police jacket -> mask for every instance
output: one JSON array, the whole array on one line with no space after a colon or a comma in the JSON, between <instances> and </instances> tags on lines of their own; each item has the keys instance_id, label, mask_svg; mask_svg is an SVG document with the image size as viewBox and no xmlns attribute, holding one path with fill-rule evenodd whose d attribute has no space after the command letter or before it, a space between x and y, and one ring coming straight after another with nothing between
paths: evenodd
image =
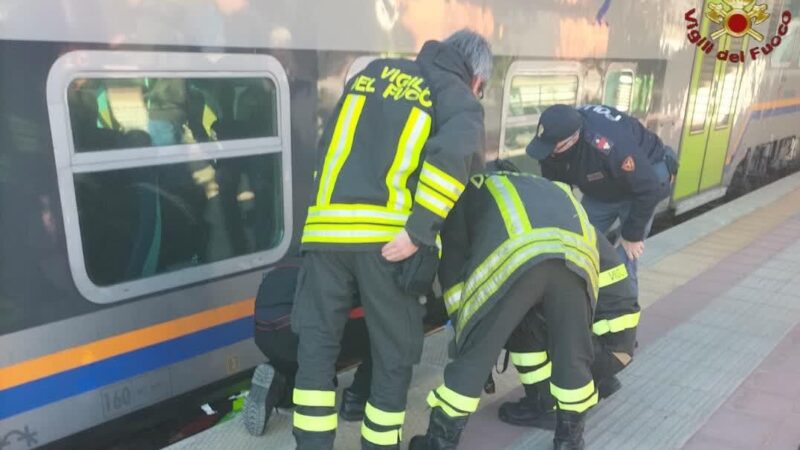
<instances>
[{"instance_id":1,"label":"police jacket","mask_svg":"<svg viewBox=\"0 0 800 450\"><path fill-rule=\"evenodd\" d=\"M598 336L603 336L612 340L625 338L617 334L635 329L638 325L640 314L637 291L631 279L628 275L626 268L618 253L604 235L598 232L597 245L600 260L599 291L594 314L593 327L593 333Z\"/></svg>"},{"instance_id":2,"label":"police jacket","mask_svg":"<svg viewBox=\"0 0 800 450\"><path fill-rule=\"evenodd\" d=\"M610 107L594 105L588 105L578 109L584 120L580 138L576 146L561 155L552 156L540 162L542 175L547 178L578 186L583 194L597 200L611 202L633 200L630 217L622 226L621 234L624 239L634 242L643 240L645 228L653 214L658 203L670 194L669 176L663 179L653 165L664 161L665 151L664 145L659 137L645 128L638 120Z\"/></svg>"},{"instance_id":3,"label":"police jacket","mask_svg":"<svg viewBox=\"0 0 800 450\"><path fill-rule=\"evenodd\" d=\"M302 238L302 249L340 249L361 250L378 248L405 228L417 244L434 245L444 220L463 191L468 177L480 162L484 140L483 109L468 87L473 74L462 53L447 45L432 41L425 44L415 61L399 59L382 59L374 61L350 80L321 138L315 186L316 196L308 212Z\"/></svg>"},{"instance_id":4,"label":"police jacket","mask_svg":"<svg viewBox=\"0 0 800 450\"><path fill-rule=\"evenodd\" d=\"M509 172L488 172L472 177L464 194L447 220L442 233L442 260L439 273L448 312L455 326L458 345L472 328L527 269L545 260L562 259L566 266L585 280L587 292L593 300L597 298L599 264L595 230L567 186L534 175Z\"/></svg>"}]
</instances>

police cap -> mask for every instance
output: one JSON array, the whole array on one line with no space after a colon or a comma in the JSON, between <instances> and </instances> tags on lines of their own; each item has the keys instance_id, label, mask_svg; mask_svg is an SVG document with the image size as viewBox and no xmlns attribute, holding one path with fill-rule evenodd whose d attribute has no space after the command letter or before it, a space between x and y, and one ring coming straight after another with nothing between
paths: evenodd
<instances>
[{"instance_id":1,"label":"police cap","mask_svg":"<svg viewBox=\"0 0 800 450\"><path fill-rule=\"evenodd\" d=\"M574 107L561 104L549 106L542 114L537 127L535 138L527 146L526 151L528 155L537 160L542 160L548 157L556 147L557 143L569 137L581 128L583 121L582 116Z\"/></svg>"}]
</instances>

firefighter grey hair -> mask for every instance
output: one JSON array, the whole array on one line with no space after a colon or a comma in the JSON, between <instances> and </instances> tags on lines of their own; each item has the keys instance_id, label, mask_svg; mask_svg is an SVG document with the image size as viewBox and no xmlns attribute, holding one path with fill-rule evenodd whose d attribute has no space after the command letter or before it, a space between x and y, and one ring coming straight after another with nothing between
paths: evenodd
<instances>
[{"instance_id":1,"label":"firefighter grey hair","mask_svg":"<svg viewBox=\"0 0 800 450\"><path fill-rule=\"evenodd\" d=\"M466 58L472 69L475 76L485 81L489 80L492 70L492 54L490 46L487 40L482 36L476 32L466 28L456 32L444 40L443 42L459 50Z\"/></svg>"}]
</instances>

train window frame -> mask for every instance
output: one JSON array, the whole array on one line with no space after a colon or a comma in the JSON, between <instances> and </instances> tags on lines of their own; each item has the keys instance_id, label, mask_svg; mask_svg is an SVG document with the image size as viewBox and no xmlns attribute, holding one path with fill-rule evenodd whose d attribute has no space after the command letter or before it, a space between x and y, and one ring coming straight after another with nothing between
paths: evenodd
<instances>
[{"instance_id":1,"label":"train window frame","mask_svg":"<svg viewBox=\"0 0 800 450\"><path fill-rule=\"evenodd\" d=\"M797 52L791 52L790 44L796 44L800 43L800 0L785 0L772 7L774 11L769 22L769 27L770 33L775 33L780 25L783 11L788 10L792 13L792 18L788 26L788 33L782 37L782 41L779 47L775 49L769 58L769 67L775 69L784 69L796 67L800 67L800 57ZM788 54L788 60L781 57Z\"/></svg>"},{"instance_id":2,"label":"train window frame","mask_svg":"<svg viewBox=\"0 0 800 450\"><path fill-rule=\"evenodd\" d=\"M519 156L525 153L525 149L514 151L507 151L504 146L510 104L511 86L513 78L519 76L576 76L577 82L575 101L575 106L579 106L581 101L583 89L584 77L582 64L578 62L548 60L544 61L518 60L511 63L506 73L503 89L503 100L501 106L501 122L498 146L498 157L507 158Z\"/></svg>"},{"instance_id":3,"label":"train window frame","mask_svg":"<svg viewBox=\"0 0 800 450\"><path fill-rule=\"evenodd\" d=\"M714 55L707 55L703 54L702 57L699 77L697 86L694 93L688 99L692 101L691 114L689 118L688 130L690 135L699 135L709 132L709 126L714 126L711 122L716 120L715 114L709 114L709 107L714 113L715 104L718 92L717 72L721 63ZM704 64L710 61L713 65L705 103L703 107L702 123L695 121L695 116L697 112L700 88L700 82L702 81ZM695 70L694 64L691 71ZM702 125L699 129L696 125Z\"/></svg>"},{"instance_id":4,"label":"train window frame","mask_svg":"<svg viewBox=\"0 0 800 450\"><path fill-rule=\"evenodd\" d=\"M633 108L634 93L637 73L636 71L637 67L635 63L622 63L617 62L609 64L609 65L604 75L603 82L603 104L610 106L612 106L622 112L630 115ZM610 82L609 75L614 74L612 73L626 74L631 77L631 83L627 109L625 110L620 109L618 103L611 104L605 101L606 93ZM617 92L618 97L619 92Z\"/></svg>"},{"instance_id":5,"label":"train window frame","mask_svg":"<svg viewBox=\"0 0 800 450\"><path fill-rule=\"evenodd\" d=\"M372 62L382 57L375 55L366 55L364 56L359 56L354 59L349 66L345 76L344 82L344 86L357 74L363 70Z\"/></svg>"},{"instance_id":6,"label":"train window frame","mask_svg":"<svg viewBox=\"0 0 800 450\"><path fill-rule=\"evenodd\" d=\"M415 60L417 54L403 55L386 53L388 54L376 55L364 55L356 57L350 64L346 72L343 85L346 86L354 76L366 68L371 63L376 60L383 59L403 59L411 61Z\"/></svg>"},{"instance_id":7,"label":"train window frame","mask_svg":"<svg viewBox=\"0 0 800 450\"><path fill-rule=\"evenodd\" d=\"M720 78L717 82L718 93L719 97L713 116L713 131L724 130L733 125L736 115L736 109L739 98L744 69L743 64L736 64L728 62L723 62ZM747 40L743 38L738 42L740 48L736 49L732 48L732 44L733 38L728 37L727 46L729 51L747 50L746 46ZM723 105L725 101L728 87L732 93L728 105L728 110L724 116L725 120L721 121L721 114ZM733 75L732 85L728 86L729 75ZM729 71L732 67L733 71Z\"/></svg>"},{"instance_id":8,"label":"train window frame","mask_svg":"<svg viewBox=\"0 0 800 450\"><path fill-rule=\"evenodd\" d=\"M109 304L162 291L248 271L274 263L284 257L290 248L293 230L291 143L289 82L284 69L277 59L270 55L131 51L79 50L66 53L56 60L49 72L46 87L47 103L70 271L78 291L89 301L98 304ZM84 255L74 180L76 174L183 163L196 161L280 153L283 224L283 233L278 244L269 249L105 286L94 284L89 275ZM146 77L210 78L267 78L275 85L276 136L152 147L119 149L77 152L75 145L68 103L68 88L75 79L87 78Z\"/></svg>"}]
</instances>

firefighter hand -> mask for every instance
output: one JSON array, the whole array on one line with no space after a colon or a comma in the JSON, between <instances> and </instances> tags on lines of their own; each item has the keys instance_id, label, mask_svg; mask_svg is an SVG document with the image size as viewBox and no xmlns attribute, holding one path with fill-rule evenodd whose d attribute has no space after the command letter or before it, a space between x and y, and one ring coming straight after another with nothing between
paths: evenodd
<instances>
[{"instance_id":1,"label":"firefighter hand","mask_svg":"<svg viewBox=\"0 0 800 450\"><path fill-rule=\"evenodd\" d=\"M382 251L382 256L390 262L398 262L406 259L413 255L418 249L418 248L412 241L406 230L403 230L395 236L395 238L390 242L383 246Z\"/></svg>"},{"instance_id":2,"label":"firefighter hand","mask_svg":"<svg viewBox=\"0 0 800 450\"><path fill-rule=\"evenodd\" d=\"M630 260L635 260L639 258L643 254L644 250L644 245L643 241L633 242L628 241L624 239L621 239L621 243L627 255Z\"/></svg>"}]
</instances>

